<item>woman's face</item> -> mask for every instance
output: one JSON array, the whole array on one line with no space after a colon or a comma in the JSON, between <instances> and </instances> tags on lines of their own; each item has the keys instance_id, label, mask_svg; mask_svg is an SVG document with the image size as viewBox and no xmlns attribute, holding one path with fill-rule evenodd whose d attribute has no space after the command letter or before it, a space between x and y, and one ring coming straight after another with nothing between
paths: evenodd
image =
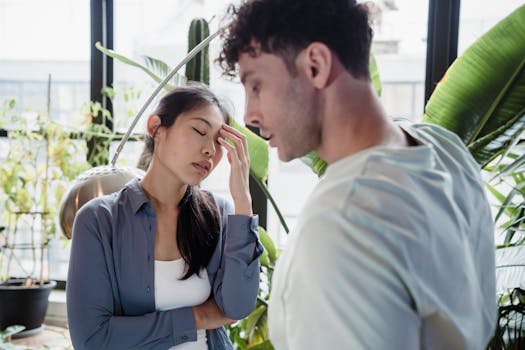
<instances>
[{"instance_id":1,"label":"woman's face","mask_svg":"<svg viewBox=\"0 0 525 350\"><path fill-rule=\"evenodd\" d=\"M217 141L220 129L225 120L218 107L214 105L205 105L179 115L171 127L159 127L157 138L155 138L155 148L154 155L156 163L184 183L190 185L197 185L211 173L221 159L223 152L222 147Z\"/></svg>"}]
</instances>

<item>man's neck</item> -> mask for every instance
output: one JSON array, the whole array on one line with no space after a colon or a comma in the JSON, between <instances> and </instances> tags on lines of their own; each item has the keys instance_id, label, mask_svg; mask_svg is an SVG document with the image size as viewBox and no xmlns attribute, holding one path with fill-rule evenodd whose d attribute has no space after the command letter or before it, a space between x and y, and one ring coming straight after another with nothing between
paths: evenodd
<instances>
[{"instance_id":1,"label":"man's neck","mask_svg":"<svg viewBox=\"0 0 525 350\"><path fill-rule=\"evenodd\" d=\"M324 117L322 125L322 140L317 152L319 156L330 164L338 160L366 149L377 146L396 147L405 147L409 145L403 132L386 114L380 103L376 94L369 82L357 79L344 75L335 81L326 95Z\"/></svg>"}]
</instances>

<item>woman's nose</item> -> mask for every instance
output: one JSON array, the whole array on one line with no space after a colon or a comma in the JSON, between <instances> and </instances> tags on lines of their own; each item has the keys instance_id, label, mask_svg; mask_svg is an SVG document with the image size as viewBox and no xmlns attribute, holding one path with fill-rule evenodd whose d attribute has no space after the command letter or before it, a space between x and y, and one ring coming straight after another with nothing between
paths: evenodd
<instances>
[{"instance_id":1,"label":"woman's nose","mask_svg":"<svg viewBox=\"0 0 525 350\"><path fill-rule=\"evenodd\" d=\"M213 139L211 143L207 143L203 149L203 154L208 158L212 158L214 155L216 150L215 147L215 142Z\"/></svg>"}]
</instances>

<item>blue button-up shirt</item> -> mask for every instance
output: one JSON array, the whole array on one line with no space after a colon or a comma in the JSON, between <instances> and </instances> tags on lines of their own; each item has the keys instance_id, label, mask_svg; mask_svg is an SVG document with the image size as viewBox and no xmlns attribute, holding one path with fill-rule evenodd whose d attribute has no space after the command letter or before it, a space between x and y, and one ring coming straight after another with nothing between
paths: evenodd
<instances>
[{"instance_id":1,"label":"blue button-up shirt","mask_svg":"<svg viewBox=\"0 0 525 350\"><path fill-rule=\"evenodd\" d=\"M75 349L165 349L184 342L197 340L197 335L192 308L186 307L156 312L154 296L154 255L156 224L155 212L137 180L132 180L119 192L91 200L80 209L75 218L67 284L67 299L68 319L71 337ZM254 308L258 290L260 265L258 257L263 252L258 237L258 216L233 215L233 206L223 199L214 196L222 218L221 232L216 248L207 267L207 271L214 299L226 316L233 319L240 319L247 316ZM231 349L232 345L223 327L207 332L208 349ZM257 254L254 260L254 249Z\"/></svg>"}]
</instances>

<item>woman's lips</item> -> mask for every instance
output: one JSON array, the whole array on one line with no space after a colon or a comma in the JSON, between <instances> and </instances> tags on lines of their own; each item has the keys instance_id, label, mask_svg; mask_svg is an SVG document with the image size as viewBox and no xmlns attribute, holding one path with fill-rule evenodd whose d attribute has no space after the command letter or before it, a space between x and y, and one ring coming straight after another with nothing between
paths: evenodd
<instances>
[{"instance_id":1,"label":"woman's lips","mask_svg":"<svg viewBox=\"0 0 525 350\"><path fill-rule=\"evenodd\" d=\"M203 176L207 175L209 173L211 166L209 163L210 162L195 162L191 164L193 165L192 166Z\"/></svg>"}]
</instances>

